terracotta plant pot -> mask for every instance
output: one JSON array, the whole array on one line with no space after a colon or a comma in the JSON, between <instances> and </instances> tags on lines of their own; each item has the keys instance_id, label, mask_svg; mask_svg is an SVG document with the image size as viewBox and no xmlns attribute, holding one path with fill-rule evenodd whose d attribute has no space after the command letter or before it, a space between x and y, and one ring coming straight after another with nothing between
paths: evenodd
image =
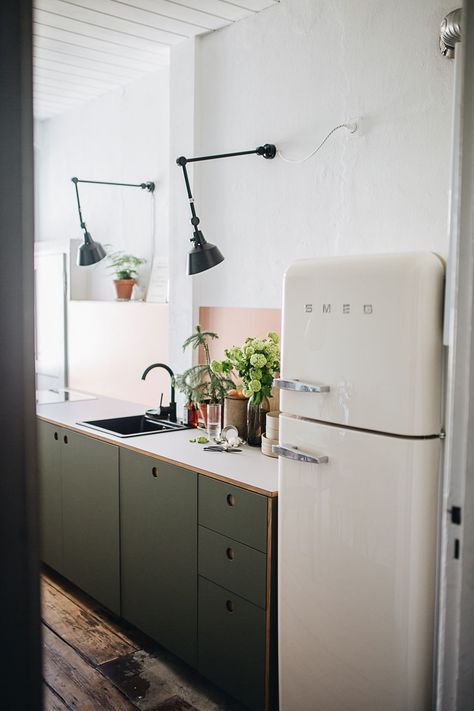
<instances>
[{"instance_id":1,"label":"terracotta plant pot","mask_svg":"<svg viewBox=\"0 0 474 711\"><path fill-rule=\"evenodd\" d=\"M135 279L125 279L121 280L114 280L115 290L116 288L117 300L123 301L132 299L131 298L133 287L136 283Z\"/></svg>"},{"instance_id":2,"label":"terracotta plant pot","mask_svg":"<svg viewBox=\"0 0 474 711\"><path fill-rule=\"evenodd\" d=\"M200 402L202 403L198 403L198 410L202 420L206 429L207 425L207 402Z\"/></svg>"}]
</instances>

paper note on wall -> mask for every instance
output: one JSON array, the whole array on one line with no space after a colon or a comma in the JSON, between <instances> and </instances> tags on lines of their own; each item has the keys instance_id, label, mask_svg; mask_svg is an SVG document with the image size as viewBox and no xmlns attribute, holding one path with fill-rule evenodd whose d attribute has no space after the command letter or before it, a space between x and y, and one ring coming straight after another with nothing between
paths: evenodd
<instances>
[{"instance_id":1,"label":"paper note on wall","mask_svg":"<svg viewBox=\"0 0 474 711\"><path fill-rule=\"evenodd\" d=\"M169 285L169 267L167 259L154 259L150 276L146 299L147 302L160 303L167 303L169 299L168 297Z\"/></svg>"}]
</instances>

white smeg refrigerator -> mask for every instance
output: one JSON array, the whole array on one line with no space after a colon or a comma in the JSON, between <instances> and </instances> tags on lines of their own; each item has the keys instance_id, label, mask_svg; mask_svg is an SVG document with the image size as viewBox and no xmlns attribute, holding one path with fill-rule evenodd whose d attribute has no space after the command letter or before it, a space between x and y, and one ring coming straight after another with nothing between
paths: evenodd
<instances>
[{"instance_id":1,"label":"white smeg refrigerator","mask_svg":"<svg viewBox=\"0 0 474 711\"><path fill-rule=\"evenodd\" d=\"M284 283L281 387L279 458L279 650L281 711L424 711L431 708L438 494L442 422L442 307L444 275L443 261L431 252L305 260L293 264L286 273Z\"/></svg>"}]
</instances>

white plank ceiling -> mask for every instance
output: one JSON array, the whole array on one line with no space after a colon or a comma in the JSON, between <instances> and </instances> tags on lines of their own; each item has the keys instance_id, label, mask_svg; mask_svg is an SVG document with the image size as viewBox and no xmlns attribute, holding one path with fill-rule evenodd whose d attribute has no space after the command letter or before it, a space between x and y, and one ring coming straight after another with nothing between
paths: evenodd
<instances>
[{"instance_id":1,"label":"white plank ceiling","mask_svg":"<svg viewBox=\"0 0 474 711\"><path fill-rule=\"evenodd\" d=\"M35 117L42 120L63 112L168 64L170 47L190 37L216 30L265 9L280 0L34 0L33 51Z\"/></svg>"}]
</instances>

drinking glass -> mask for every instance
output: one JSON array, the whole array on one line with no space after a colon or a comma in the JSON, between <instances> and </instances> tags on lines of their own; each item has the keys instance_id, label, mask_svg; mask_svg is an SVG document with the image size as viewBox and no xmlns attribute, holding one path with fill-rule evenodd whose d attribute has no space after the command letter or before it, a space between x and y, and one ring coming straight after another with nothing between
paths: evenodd
<instances>
[{"instance_id":1,"label":"drinking glass","mask_svg":"<svg viewBox=\"0 0 474 711\"><path fill-rule=\"evenodd\" d=\"M219 439L221 433L222 411L222 403L214 404L210 404L210 402L207 406L207 432L209 440Z\"/></svg>"}]
</instances>

